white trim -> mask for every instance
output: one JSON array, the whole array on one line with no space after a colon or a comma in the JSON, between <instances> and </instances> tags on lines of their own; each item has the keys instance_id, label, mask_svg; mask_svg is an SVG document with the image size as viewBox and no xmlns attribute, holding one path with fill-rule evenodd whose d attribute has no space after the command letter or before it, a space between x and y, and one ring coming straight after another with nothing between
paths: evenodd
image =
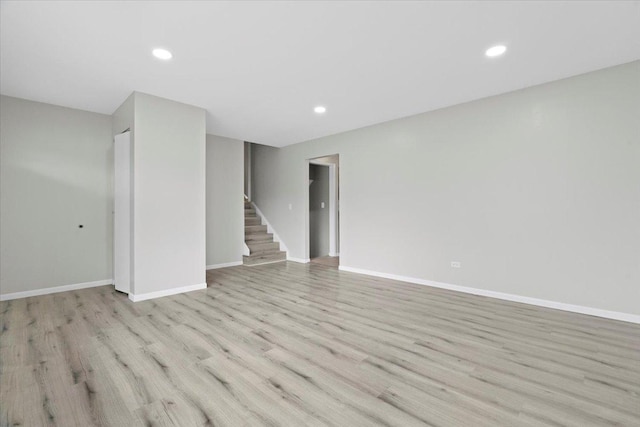
<instances>
[{"instance_id":1,"label":"white trim","mask_svg":"<svg viewBox=\"0 0 640 427\"><path fill-rule=\"evenodd\" d=\"M199 284L169 289L165 290L136 295L131 293L129 295L129 299L134 302L137 302L152 299L173 295L188 292L205 289L206 289L208 284L204 283Z\"/></svg>"},{"instance_id":2,"label":"white trim","mask_svg":"<svg viewBox=\"0 0 640 427\"><path fill-rule=\"evenodd\" d=\"M102 286L113 284L113 279L106 279L104 280L66 285L19 292L4 294L0 294L0 301L3 301L16 299L36 296L49 294L69 291Z\"/></svg>"},{"instance_id":3,"label":"white trim","mask_svg":"<svg viewBox=\"0 0 640 427\"><path fill-rule=\"evenodd\" d=\"M278 242L280 245L280 250L286 252L288 257L289 251L285 244L279 236L275 230L264 215L253 201L250 201L251 204L261 218L261 222L263 225L267 225L267 229L268 233L272 233L273 235L274 242Z\"/></svg>"},{"instance_id":4,"label":"white trim","mask_svg":"<svg viewBox=\"0 0 640 427\"><path fill-rule=\"evenodd\" d=\"M301 258L296 258L287 256L287 261L291 261L299 263L309 263L310 261L310 259L309 258L305 259Z\"/></svg>"},{"instance_id":5,"label":"white trim","mask_svg":"<svg viewBox=\"0 0 640 427\"><path fill-rule=\"evenodd\" d=\"M241 261L235 261L237 262L219 263L221 264L208 265L206 266L206 270L217 269L222 268L236 266L241 265L244 263Z\"/></svg>"},{"instance_id":6,"label":"white trim","mask_svg":"<svg viewBox=\"0 0 640 427\"><path fill-rule=\"evenodd\" d=\"M302 255L306 258L310 258L310 214L309 210L310 198L310 185L309 181L310 175L310 160L306 160L305 166L304 177L304 192L303 203L304 227L304 250Z\"/></svg>"},{"instance_id":7,"label":"white trim","mask_svg":"<svg viewBox=\"0 0 640 427\"><path fill-rule=\"evenodd\" d=\"M329 210L329 255L334 257L337 249L337 204L336 173L337 169L335 164L329 164L329 199L330 203Z\"/></svg>"},{"instance_id":8,"label":"white trim","mask_svg":"<svg viewBox=\"0 0 640 427\"><path fill-rule=\"evenodd\" d=\"M475 288L403 276L344 266L339 266L339 270L400 281L450 290L504 300L566 311L633 323L640 324L640 315L606 310L535 298L505 293Z\"/></svg>"},{"instance_id":9,"label":"white trim","mask_svg":"<svg viewBox=\"0 0 640 427\"><path fill-rule=\"evenodd\" d=\"M251 199L252 191L252 184L251 186L252 180L252 143L248 142L247 141L248 151L248 157L247 186L247 196L249 200Z\"/></svg>"},{"instance_id":10,"label":"white trim","mask_svg":"<svg viewBox=\"0 0 640 427\"><path fill-rule=\"evenodd\" d=\"M246 242L247 241L243 240L243 256L250 256L250 249L246 243ZM249 199L247 195L245 193L244 197L245 201L249 201ZM243 238L244 240L244 232L243 234ZM212 266L211 268L217 268ZM206 268L209 269L209 266ZM239 263L242 264L242 262Z\"/></svg>"}]
</instances>

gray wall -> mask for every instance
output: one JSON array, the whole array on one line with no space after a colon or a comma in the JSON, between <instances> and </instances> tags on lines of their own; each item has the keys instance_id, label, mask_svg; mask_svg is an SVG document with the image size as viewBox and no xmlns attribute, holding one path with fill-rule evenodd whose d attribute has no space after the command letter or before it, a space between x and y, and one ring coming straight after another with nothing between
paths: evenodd
<instances>
[{"instance_id":1,"label":"gray wall","mask_svg":"<svg viewBox=\"0 0 640 427\"><path fill-rule=\"evenodd\" d=\"M0 100L0 293L5 294L87 282L112 279L112 133L110 116L24 100L1 95Z\"/></svg>"},{"instance_id":2,"label":"gray wall","mask_svg":"<svg viewBox=\"0 0 640 427\"><path fill-rule=\"evenodd\" d=\"M141 93L135 92L135 135L133 163L134 219L133 229L134 239L134 275L133 290L136 295L205 283L206 231L205 201L206 157L205 111L200 108Z\"/></svg>"},{"instance_id":3,"label":"gray wall","mask_svg":"<svg viewBox=\"0 0 640 427\"><path fill-rule=\"evenodd\" d=\"M309 164L309 178L310 182L309 189L309 254L311 258L326 256L329 254L329 214L330 210L329 189L329 167ZM321 206L324 201L324 207Z\"/></svg>"},{"instance_id":4,"label":"gray wall","mask_svg":"<svg viewBox=\"0 0 640 427\"><path fill-rule=\"evenodd\" d=\"M211 266L235 262L242 262L244 239L243 168L245 145L242 141L207 134L206 161L206 189L207 193L206 204L207 265Z\"/></svg>"},{"instance_id":5,"label":"gray wall","mask_svg":"<svg viewBox=\"0 0 640 427\"><path fill-rule=\"evenodd\" d=\"M136 94L134 91L112 115L112 132L114 136L118 134L122 133L128 129L131 131L131 138L133 138L135 123L135 102Z\"/></svg>"},{"instance_id":6,"label":"gray wall","mask_svg":"<svg viewBox=\"0 0 640 427\"><path fill-rule=\"evenodd\" d=\"M262 146L253 147L253 198L288 247L291 257L308 258L306 214L308 177L307 159L339 152L341 171L341 265L620 312L640 314L640 85L640 61L551 83L279 149ZM450 261L461 261L461 269L450 268Z\"/></svg>"}]
</instances>

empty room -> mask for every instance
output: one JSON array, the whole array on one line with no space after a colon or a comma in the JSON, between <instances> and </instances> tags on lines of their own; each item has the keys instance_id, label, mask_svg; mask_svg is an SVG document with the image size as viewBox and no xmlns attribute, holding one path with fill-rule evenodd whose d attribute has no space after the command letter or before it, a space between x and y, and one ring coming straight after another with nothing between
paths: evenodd
<instances>
[{"instance_id":1,"label":"empty room","mask_svg":"<svg viewBox=\"0 0 640 427\"><path fill-rule=\"evenodd\" d=\"M640 426L640 1L0 1L0 426L400 426Z\"/></svg>"}]
</instances>

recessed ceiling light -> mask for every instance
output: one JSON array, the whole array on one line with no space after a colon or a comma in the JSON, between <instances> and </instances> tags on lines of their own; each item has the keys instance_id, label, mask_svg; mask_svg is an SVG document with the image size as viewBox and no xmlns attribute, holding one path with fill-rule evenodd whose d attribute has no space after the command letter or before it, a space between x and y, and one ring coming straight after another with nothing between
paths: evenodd
<instances>
[{"instance_id":1,"label":"recessed ceiling light","mask_svg":"<svg viewBox=\"0 0 640 427\"><path fill-rule=\"evenodd\" d=\"M159 48L155 48L152 52L155 57L159 59L166 60L168 60L172 58L172 53L169 51L165 49Z\"/></svg>"},{"instance_id":2,"label":"recessed ceiling light","mask_svg":"<svg viewBox=\"0 0 640 427\"><path fill-rule=\"evenodd\" d=\"M320 114L324 113L326 112L326 108L323 106L317 106L314 108L314 112Z\"/></svg>"},{"instance_id":3,"label":"recessed ceiling light","mask_svg":"<svg viewBox=\"0 0 640 427\"><path fill-rule=\"evenodd\" d=\"M485 53L487 57L497 57L503 55L506 51L507 50L506 46L502 45L497 45L487 49Z\"/></svg>"}]
</instances>

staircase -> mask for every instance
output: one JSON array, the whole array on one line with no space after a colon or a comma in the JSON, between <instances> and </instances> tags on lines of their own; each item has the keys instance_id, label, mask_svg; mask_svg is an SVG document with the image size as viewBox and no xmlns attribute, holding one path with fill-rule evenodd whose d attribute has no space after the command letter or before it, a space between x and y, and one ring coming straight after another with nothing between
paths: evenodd
<instances>
[{"instance_id":1,"label":"staircase","mask_svg":"<svg viewBox=\"0 0 640 427\"><path fill-rule=\"evenodd\" d=\"M250 256L243 256L243 264L249 266L265 264L284 261L286 260L286 252L280 250L279 243L273 241L273 234L267 232L267 226L261 224L261 218L259 217L249 201L245 200L244 212L245 218L245 241L250 250Z\"/></svg>"}]
</instances>

